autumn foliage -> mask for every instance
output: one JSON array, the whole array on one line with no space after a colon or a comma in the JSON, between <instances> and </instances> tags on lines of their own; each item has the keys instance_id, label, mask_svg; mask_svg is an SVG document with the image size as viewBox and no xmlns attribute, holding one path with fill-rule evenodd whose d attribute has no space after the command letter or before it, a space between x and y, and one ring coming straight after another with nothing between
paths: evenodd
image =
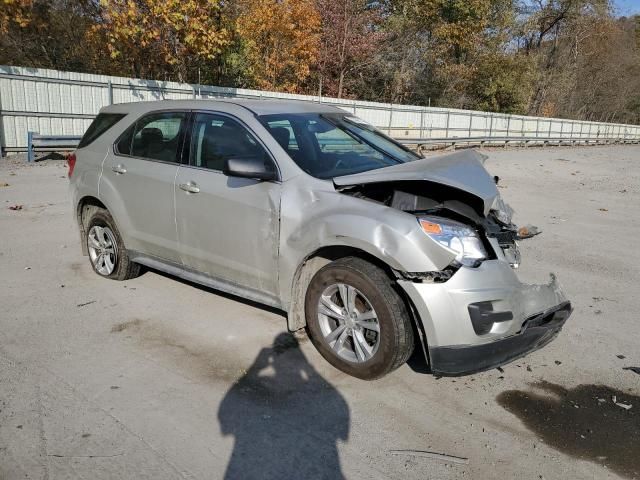
<instances>
[{"instance_id":1,"label":"autumn foliage","mask_svg":"<svg viewBox=\"0 0 640 480\"><path fill-rule=\"evenodd\" d=\"M134 76L151 77L162 76L164 65L172 66L179 80L186 80L189 68L189 59L197 58L201 61L210 61L216 58L230 42L230 31L220 23L220 1L214 0L101 0L101 20L92 27L89 34L104 40L110 56L115 61L130 67Z\"/></svg>"},{"instance_id":2,"label":"autumn foliage","mask_svg":"<svg viewBox=\"0 0 640 480\"><path fill-rule=\"evenodd\" d=\"M251 0L246 2L237 22L237 32L243 41L249 65L248 72L258 88L269 90L281 90L287 92L298 92L309 75L311 67L316 60L318 49L320 17L313 0Z\"/></svg>"},{"instance_id":3,"label":"autumn foliage","mask_svg":"<svg viewBox=\"0 0 640 480\"><path fill-rule=\"evenodd\" d=\"M640 122L640 16L621 17L609 0L0 0L0 64L19 65L167 80L393 102L557 116L600 121Z\"/></svg>"}]
</instances>

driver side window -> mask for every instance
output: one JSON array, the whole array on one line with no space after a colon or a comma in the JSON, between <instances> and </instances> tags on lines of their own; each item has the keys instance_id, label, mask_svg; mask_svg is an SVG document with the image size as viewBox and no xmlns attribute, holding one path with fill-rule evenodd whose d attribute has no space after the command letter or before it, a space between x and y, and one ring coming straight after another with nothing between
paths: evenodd
<instances>
[{"instance_id":1,"label":"driver side window","mask_svg":"<svg viewBox=\"0 0 640 480\"><path fill-rule=\"evenodd\" d=\"M262 158L266 161L271 162L270 158L266 152L245 127L236 121L226 116L206 113L198 113L195 117L191 138L190 153L190 165L219 171L223 170L225 160L233 158Z\"/></svg>"}]
</instances>

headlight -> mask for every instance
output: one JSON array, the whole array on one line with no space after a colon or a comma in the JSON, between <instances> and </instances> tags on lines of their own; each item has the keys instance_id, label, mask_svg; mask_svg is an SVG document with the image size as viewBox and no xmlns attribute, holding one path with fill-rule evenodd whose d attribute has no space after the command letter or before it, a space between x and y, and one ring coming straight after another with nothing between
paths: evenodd
<instances>
[{"instance_id":1,"label":"headlight","mask_svg":"<svg viewBox=\"0 0 640 480\"><path fill-rule=\"evenodd\" d=\"M487 258L487 254L483 244L476 230L464 224L450 220L437 217L425 217L418 218L421 228L428 236L456 254L455 260L460 264L468 266L475 266L481 261Z\"/></svg>"}]
</instances>

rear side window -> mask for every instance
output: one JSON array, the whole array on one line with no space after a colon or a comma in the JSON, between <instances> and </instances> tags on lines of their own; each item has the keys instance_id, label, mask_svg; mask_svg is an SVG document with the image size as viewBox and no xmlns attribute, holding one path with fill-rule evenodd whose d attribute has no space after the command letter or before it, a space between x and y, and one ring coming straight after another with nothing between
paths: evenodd
<instances>
[{"instance_id":1,"label":"rear side window","mask_svg":"<svg viewBox=\"0 0 640 480\"><path fill-rule=\"evenodd\" d=\"M108 113L100 113L93 121L83 136L77 147L80 148L86 147L99 137L120 120L127 115L124 114Z\"/></svg>"},{"instance_id":2,"label":"rear side window","mask_svg":"<svg viewBox=\"0 0 640 480\"><path fill-rule=\"evenodd\" d=\"M120 154L169 162L179 162L178 153L186 117L186 112L165 112L150 114L140 119L123 133L116 144L116 150Z\"/></svg>"}]
</instances>

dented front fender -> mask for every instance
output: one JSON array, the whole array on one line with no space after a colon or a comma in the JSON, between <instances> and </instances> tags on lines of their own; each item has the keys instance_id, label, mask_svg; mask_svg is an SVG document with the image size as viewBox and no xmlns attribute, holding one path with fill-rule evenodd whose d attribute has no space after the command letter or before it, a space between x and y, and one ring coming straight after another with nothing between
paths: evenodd
<instances>
[{"instance_id":1,"label":"dented front fender","mask_svg":"<svg viewBox=\"0 0 640 480\"><path fill-rule=\"evenodd\" d=\"M415 215L391 208L376 202L342 194L336 191L330 182L314 179L310 182L308 177L301 181L292 180L283 184L281 202L280 244L279 263L281 295L285 306L290 301L286 294L292 290L297 268L313 253L323 248L334 246L345 246L361 250L377 258L394 269L409 272L441 271L453 261L454 255L437 244L420 230Z\"/></svg>"}]
</instances>

